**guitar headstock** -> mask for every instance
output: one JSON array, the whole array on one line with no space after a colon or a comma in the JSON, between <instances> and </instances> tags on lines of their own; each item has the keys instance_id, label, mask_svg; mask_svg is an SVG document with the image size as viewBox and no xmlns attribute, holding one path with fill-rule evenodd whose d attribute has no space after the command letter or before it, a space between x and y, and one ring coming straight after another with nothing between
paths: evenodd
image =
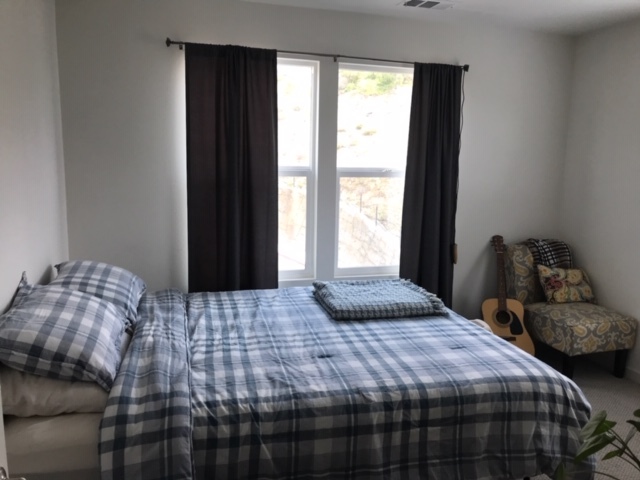
<instances>
[{"instance_id":1,"label":"guitar headstock","mask_svg":"<svg viewBox=\"0 0 640 480\"><path fill-rule=\"evenodd\" d=\"M503 237L500 235L494 235L491 239L491 245L493 246L496 253L504 253L505 249L503 241Z\"/></svg>"}]
</instances>

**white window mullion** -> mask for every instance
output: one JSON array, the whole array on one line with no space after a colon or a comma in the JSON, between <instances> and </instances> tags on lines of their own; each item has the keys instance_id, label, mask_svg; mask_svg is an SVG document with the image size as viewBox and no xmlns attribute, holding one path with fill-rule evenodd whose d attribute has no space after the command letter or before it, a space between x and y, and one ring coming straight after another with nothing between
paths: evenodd
<instances>
[{"instance_id":1,"label":"white window mullion","mask_svg":"<svg viewBox=\"0 0 640 480\"><path fill-rule=\"evenodd\" d=\"M325 59L321 61L320 71L319 94L320 101L318 107L318 122L321 127L318 132L318 171L317 202L317 244L316 253L317 263L316 278L323 279L332 279L334 275L336 256L335 246L337 235L337 186L336 162L337 142L336 133L337 129L338 87L338 64L331 59Z\"/></svg>"}]
</instances>

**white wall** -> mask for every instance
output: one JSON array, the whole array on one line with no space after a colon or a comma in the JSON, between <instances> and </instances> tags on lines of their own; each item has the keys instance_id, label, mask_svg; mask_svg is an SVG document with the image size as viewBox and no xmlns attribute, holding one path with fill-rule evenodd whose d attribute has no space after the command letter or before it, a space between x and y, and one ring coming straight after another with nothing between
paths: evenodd
<instances>
[{"instance_id":1,"label":"white wall","mask_svg":"<svg viewBox=\"0 0 640 480\"><path fill-rule=\"evenodd\" d=\"M51 265L68 257L65 191L56 42L55 5L47 0L1 0L0 5L0 239L0 312L6 309L16 289L22 271L26 270L31 281L36 282L49 279Z\"/></svg>"},{"instance_id":2,"label":"white wall","mask_svg":"<svg viewBox=\"0 0 640 480\"><path fill-rule=\"evenodd\" d=\"M559 225L557 194L561 187L560 167L564 158L573 41L559 36L470 24L461 26L255 4L234 0L179 1L175 0L121 1L58 0L56 4L68 202L70 256L102 259L132 269L145 278L152 289L171 286L186 289L186 221L183 51L163 45L166 36L186 41L332 53L423 62L468 63L472 66L466 81L458 218L459 263L455 270L454 308L468 316L479 316L482 299L495 296L495 258L488 241L493 234L502 234L507 242L535 235L555 235Z\"/></svg>"},{"instance_id":3,"label":"white wall","mask_svg":"<svg viewBox=\"0 0 640 480\"><path fill-rule=\"evenodd\" d=\"M632 22L581 37L577 45L573 89L568 138L563 201L562 234L574 247L578 262L588 271L600 303L640 319L640 296L638 292L640 265L639 243L640 233L640 89L638 80L640 76L640 21ZM629 360L629 376L640 382L640 354L636 347Z\"/></svg>"}]
</instances>

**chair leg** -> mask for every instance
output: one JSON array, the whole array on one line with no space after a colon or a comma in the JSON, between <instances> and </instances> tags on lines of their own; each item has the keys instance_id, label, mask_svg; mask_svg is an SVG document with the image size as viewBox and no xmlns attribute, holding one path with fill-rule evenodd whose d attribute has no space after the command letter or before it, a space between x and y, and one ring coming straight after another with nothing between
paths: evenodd
<instances>
[{"instance_id":1,"label":"chair leg","mask_svg":"<svg viewBox=\"0 0 640 480\"><path fill-rule=\"evenodd\" d=\"M620 378L624 378L629 349L625 349L623 350L618 350L615 352L614 367L613 373L615 377Z\"/></svg>"},{"instance_id":2,"label":"chair leg","mask_svg":"<svg viewBox=\"0 0 640 480\"><path fill-rule=\"evenodd\" d=\"M562 354L563 358L562 373L564 375L570 379L573 377L575 362L573 357L566 354Z\"/></svg>"}]
</instances>

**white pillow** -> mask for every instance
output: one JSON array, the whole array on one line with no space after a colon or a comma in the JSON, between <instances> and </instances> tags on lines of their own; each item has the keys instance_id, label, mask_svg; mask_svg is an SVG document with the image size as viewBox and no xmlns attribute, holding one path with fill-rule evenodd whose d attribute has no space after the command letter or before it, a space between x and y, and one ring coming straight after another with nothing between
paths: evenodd
<instances>
[{"instance_id":1,"label":"white pillow","mask_svg":"<svg viewBox=\"0 0 640 480\"><path fill-rule=\"evenodd\" d=\"M24 417L39 415L44 416L53 416L65 413L96 413L104 411L109 393L95 383L90 382L59 380L30 374L2 365L0 369L0 377L2 392L3 414Z\"/></svg>"},{"instance_id":2,"label":"white pillow","mask_svg":"<svg viewBox=\"0 0 640 480\"><path fill-rule=\"evenodd\" d=\"M41 416L53 416L66 413L102 413L106 406L108 393L96 383L91 382L60 380L27 373L0 364L0 382L2 393L2 406L4 415L12 415L20 417ZM130 341L130 337L126 332L122 334L121 343L120 358L124 357Z\"/></svg>"}]
</instances>

